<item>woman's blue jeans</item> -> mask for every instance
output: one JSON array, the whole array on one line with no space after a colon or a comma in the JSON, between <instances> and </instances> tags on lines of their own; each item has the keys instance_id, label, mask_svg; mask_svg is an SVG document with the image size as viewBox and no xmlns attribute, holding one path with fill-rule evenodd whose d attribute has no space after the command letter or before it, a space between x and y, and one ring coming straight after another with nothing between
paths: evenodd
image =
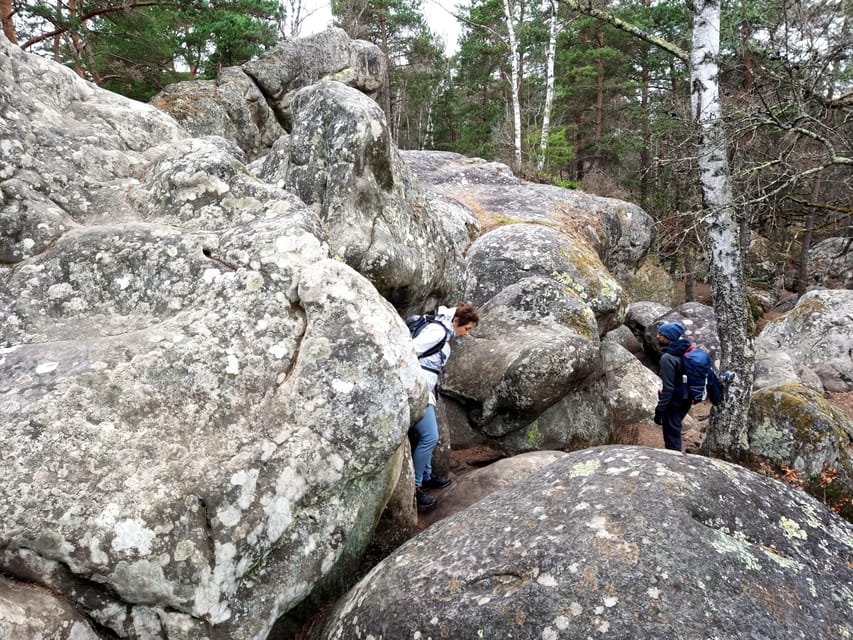
<instances>
[{"instance_id":1,"label":"woman's blue jeans","mask_svg":"<svg viewBox=\"0 0 853 640\"><path fill-rule=\"evenodd\" d=\"M412 452L415 483L416 487L421 488L423 480L431 478L431 462L432 454L437 444L439 437L434 405L430 404L427 408L424 418L413 427L417 437L417 443Z\"/></svg>"}]
</instances>

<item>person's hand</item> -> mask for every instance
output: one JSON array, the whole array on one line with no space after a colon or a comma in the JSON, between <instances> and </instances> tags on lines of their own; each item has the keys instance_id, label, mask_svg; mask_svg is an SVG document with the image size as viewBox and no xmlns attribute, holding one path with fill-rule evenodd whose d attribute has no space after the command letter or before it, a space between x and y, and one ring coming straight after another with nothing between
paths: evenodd
<instances>
[{"instance_id":1,"label":"person's hand","mask_svg":"<svg viewBox=\"0 0 853 640\"><path fill-rule=\"evenodd\" d=\"M655 424L662 425L663 420L663 417L661 413L657 411L655 411L653 420Z\"/></svg>"}]
</instances>

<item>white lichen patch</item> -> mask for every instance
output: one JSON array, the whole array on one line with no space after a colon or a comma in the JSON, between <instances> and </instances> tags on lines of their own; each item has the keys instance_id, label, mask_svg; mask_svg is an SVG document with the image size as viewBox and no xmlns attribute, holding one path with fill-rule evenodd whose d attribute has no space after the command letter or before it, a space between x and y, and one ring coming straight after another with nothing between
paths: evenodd
<instances>
[{"instance_id":1,"label":"white lichen patch","mask_svg":"<svg viewBox=\"0 0 853 640\"><path fill-rule=\"evenodd\" d=\"M246 274L245 281L245 286L246 290L251 292L258 291L264 287L264 280L263 275L255 271L253 271Z\"/></svg>"},{"instance_id":2,"label":"white lichen patch","mask_svg":"<svg viewBox=\"0 0 853 640\"><path fill-rule=\"evenodd\" d=\"M36 374L41 375L53 372L57 369L59 363L54 361L48 361L37 365L35 370Z\"/></svg>"},{"instance_id":3,"label":"white lichen patch","mask_svg":"<svg viewBox=\"0 0 853 640\"><path fill-rule=\"evenodd\" d=\"M276 343L269 348L268 352L276 359L281 359L290 353L289 348L285 344L281 343Z\"/></svg>"},{"instance_id":4,"label":"white lichen patch","mask_svg":"<svg viewBox=\"0 0 853 640\"><path fill-rule=\"evenodd\" d=\"M652 599L658 599L660 596L660 590L656 587L650 587L647 591L647 595Z\"/></svg>"},{"instance_id":5,"label":"white lichen patch","mask_svg":"<svg viewBox=\"0 0 853 640\"><path fill-rule=\"evenodd\" d=\"M569 618L561 615L555 618L553 622L554 626L555 626L560 630L565 630L570 626L571 622Z\"/></svg>"},{"instance_id":6,"label":"white lichen patch","mask_svg":"<svg viewBox=\"0 0 853 640\"><path fill-rule=\"evenodd\" d=\"M232 485L241 486L241 493L237 504L242 509L248 509L254 500L257 481L259 473L258 469L251 469L247 471L242 470L232 475L230 480Z\"/></svg>"},{"instance_id":7,"label":"white lichen patch","mask_svg":"<svg viewBox=\"0 0 853 640\"><path fill-rule=\"evenodd\" d=\"M331 381L331 385L334 391L340 394L346 395L351 393L355 385L354 383L346 381L337 378Z\"/></svg>"},{"instance_id":8,"label":"white lichen patch","mask_svg":"<svg viewBox=\"0 0 853 640\"><path fill-rule=\"evenodd\" d=\"M286 497L280 495L264 505L264 511L267 516L267 538L271 543L275 543L289 526L292 520L291 503Z\"/></svg>"},{"instance_id":9,"label":"white lichen patch","mask_svg":"<svg viewBox=\"0 0 853 640\"><path fill-rule=\"evenodd\" d=\"M101 565L105 565L109 560L108 556L101 548L101 540L94 536L89 543L89 550L91 559L94 564Z\"/></svg>"},{"instance_id":10,"label":"white lichen patch","mask_svg":"<svg viewBox=\"0 0 853 640\"><path fill-rule=\"evenodd\" d=\"M608 475L620 475L627 472L629 472L633 469L630 467L625 467L611 466L606 469L605 474Z\"/></svg>"},{"instance_id":11,"label":"white lichen patch","mask_svg":"<svg viewBox=\"0 0 853 640\"><path fill-rule=\"evenodd\" d=\"M570 604L568 608L569 612L573 617L577 617L581 615L583 611L583 607L577 602L575 601Z\"/></svg>"},{"instance_id":12,"label":"white lichen patch","mask_svg":"<svg viewBox=\"0 0 853 640\"><path fill-rule=\"evenodd\" d=\"M611 597L607 597L603 598L604 606L608 608L612 608L614 606L618 603L618 597L612 596Z\"/></svg>"},{"instance_id":13,"label":"white lichen patch","mask_svg":"<svg viewBox=\"0 0 853 640\"><path fill-rule=\"evenodd\" d=\"M112 549L116 551L123 551L135 549L143 556L149 554L151 542L155 537L155 533L145 525L144 521L137 519L126 519L116 523L114 529L114 537L111 543Z\"/></svg>"},{"instance_id":14,"label":"white lichen patch","mask_svg":"<svg viewBox=\"0 0 853 640\"><path fill-rule=\"evenodd\" d=\"M601 464L599 460L592 460L575 465L570 469L569 473L570 477L586 477L590 475L600 468Z\"/></svg>"},{"instance_id":15,"label":"white lichen patch","mask_svg":"<svg viewBox=\"0 0 853 640\"><path fill-rule=\"evenodd\" d=\"M779 523L785 535L790 538L807 539L807 535L797 522L786 517L782 516L780 519Z\"/></svg>"},{"instance_id":16,"label":"white lichen patch","mask_svg":"<svg viewBox=\"0 0 853 640\"><path fill-rule=\"evenodd\" d=\"M543 573L538 577L536 581L540 584L547 587L554 587L558 584L556 579L549 573Z\"/></svg>"},{"instance_id":17,"label":"white lichen patch","mask_svg":"<svg viewBox=\"0 0 853 640\"><path fill-rule=\"evenodd\" d=\"M115 279L115 282L119 289L123 291L129 287L132 280L132 278L129 274L125 274Z\"/></svg>"},{"instance_id":18,"label":"white lichen patch","mask_svg":"<svg viewBox=\"0 0 853 640\"><path fill-rule=\"evenodd\" d=\"M181 540L175 547L173 558L176 562L182 562L192 557L196 551L196 546L192 540Z\"/></svg>"},{"instance_id":19,"label":"white lichen patch","mask_svg":"<svg viewBox=\"0 0 853 640\"><path fill-rule=\"evenodd\" d=\"M236 546L232 543L221 544L217 542L215 546L215 555L213 572L208 566L203 567L194 595L194 601L193 614L198 617L209 616L211 623L218 624L230 618L231 613L226 603L221 601L236 590L235 566Z\"/></svg>"},{"instance_id":20,"label":"white lichen patch","mask_svg":"<svg viewBox=\"0 0 853 640\"><path fill-rule=\"evenodd\" d=\"M226 373L233 375L237 375L240 371L239 361L236 355L232 354L228 354L227 357Z\"/></svg>"},{"instance_id":21,"label":"white lichen patch","mask_svg":"<svg viewBox=\"0 0 853 640\"><path fill-rule=\"evenodd\" d=\"M792 569L795 571L799 571L803 568L802 564L794 560L782 556L767 549L762 549L768 558L781 567L788 569Z\"/></svg>"},{"instance_id":22,"label":"white lichen patch","mask_svg":"<svg viewBox=\"0 0 853 640\"><path fill-rule=\"evenodd\" d=\"M586 526L594 530L596 538L609 539L615 539L615 536L608 531L606 527L607 522L605 516L595 516L585 524Z\"/></svg>"},{"instance_id":23,"label":"white lichen patch","mask_svg":"<svg viewBox=\"0 0 853 640\"><path fill-rule=\"evenodd\" d=\"M241 514L241 510L234 505L227 505L217 511L216 516L222 525L229 528L235 526L240 520Z\"/></svg>"},{"instance_id":24,"label":"white lichen patch","mask_svg":"<svg viewBox=\"0 0 853 640\"><path fill-rule=\"evenodd\" d=\"M711 545L718 553L725 554L735 554L745 564L747 568L754 570L758 570L762 567L757 560L745 547L742 543L722 532L717 532L718 534L715 540L711 541Z\"/></svg>"},{"instance_id":25,"label":"white lichen patch","mask_svg":"<svg viewBox=\"0 0 853 640\"><path fill-rule=\"evenodd\" d=\"M542 634L542 640L557 640L559 636L557 631L549 626L543 629Z\"/></svg>"},{"instance_id":26,"label":"white lichen patch","mask_svg":"<svg viewBox=\"0 0 853 640\"><path fill-rule=\"evenodd\" d=\"M711 458L707 460L719 470L729 477L733 479L738 479L739 475L737 470L734 465L730 464L714 458Z\"/></svg>"}]
</instances>

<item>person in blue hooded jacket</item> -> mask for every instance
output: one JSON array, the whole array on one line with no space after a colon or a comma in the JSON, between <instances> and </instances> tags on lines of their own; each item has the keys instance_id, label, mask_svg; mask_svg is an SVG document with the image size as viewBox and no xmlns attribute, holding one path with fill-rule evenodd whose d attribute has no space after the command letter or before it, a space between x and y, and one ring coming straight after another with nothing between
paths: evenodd
<instances>
[{"instance_id":1,"label":"person in blue hooded jacket","mask_svg":"<svg viewBox=\"0 0 853 640\"><path fill-rule=\"evenodd\" d=\"M682 441L681 437L683 420L689 411L691 404L681 379L683 373L681 361L684 354L691 347L691 343L682 337L685 330L679 322L669 322L660 326L656 336L663 353L660 362L660 376L662 380L662 388L658 394L658 402L654 415L654 422L662 426L665 448L682 452Z\"/></svg>"}]
</instances>

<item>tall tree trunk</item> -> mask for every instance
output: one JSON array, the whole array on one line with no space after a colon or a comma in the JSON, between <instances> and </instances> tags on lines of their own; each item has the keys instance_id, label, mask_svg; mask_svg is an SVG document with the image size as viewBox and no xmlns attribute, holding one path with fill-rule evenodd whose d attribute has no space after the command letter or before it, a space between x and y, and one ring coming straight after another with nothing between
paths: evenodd
<instances>
[{"instance_id":1,"label":"tall tree trunk","mask_svg":"<svg viewBox=\"0 0 853 640\"><path fill-rule=\"evenodd\" d=\"M54 61L61 64L61 34L56 34L53 39L53 51ZM58 22L62 21L61 20L63 5L63 0L57 0L56 3L55 14Z\"/></svg>"},{"instance_id":2,"label":"tall tree trunk","mask_svg":"<svg viewBox=\"0 0 853 640\"><path fill-rule=\"evenodd\" d=\"M12 0L0 0L0 23L1 21L4 34L11 44L18 44L12 16Z\"/></svg>"},{"instance_id":3,"label":"tall tree trunk","mask_svg":"<svg viewBox=\"0 0 853 640\"><path fill-rule=\"evenodd\" d=\"M691 302L695 300L694 286L695 282L694 271L695 267L692 248L689 239L685 238L683 246L684 289L685 297L685 302Z\"/></svg>"},{"instance_id":4,"label":"tall tree trunk","mask_svg":"<svg viewBox=\"0 0 853 640\"><path fill-rule=\"evenodd\" d=\"M743 89L745 93L750 94L753 92L754 82L754 59L751 50L750 44L751 30L751 26L749 22L745 20L741 23L741 32L743 48L744 64L744 68Z\"/></svg>"},{"instance_id":5,"label":"tall tree trunk","mask_svg":"<svg viewBox=\"0 0 853 640\"><path fill-rule=\"evenodd\" d=\"M743 280L743 265L736 220L727 153L727 137L723 126L719 86L720 0L696 0L694 8L693 46L690 58L693 117L697 136L698 162L703 199L705 225L710 249L710 276L717 328L721 349L721 368L735 373L719 408L713 413L703 446L703 452L733 460L741 460L748 451L747 420L753 377L753 344L748 329Z\"/></svg>"},{"instance_id":6,"label":"tall tree trunk","mask_svg":"<svg viewBox=\"0 0 853 640\"><path fill-rule=\"evenodd\" d=\"M642 147L640 151L640 205L645 208L649 205L651 178L651 128L649 108L649 91L650 75L648 53L643 53L641 67L641 131ZM651 0L643 0L642 5L648 8L651 4Z\"/></svg>"},{"instance_id":7,"label":"tall tree trunk","mask_svg":"<svg viewBox=\"0 0 853 640\"><path fill-rule=\"evenodd\" d=\"M380 20L380 25L381 48L388 62L386 66L386 73L383 94L383 101L382 106L385 113L387 125L391 134L392 140L397 136L392 118L391 95L392 90L391 83L391 62L388 55L388 35L386 18L383 16Z\"/></svg>"},{"instance_id":8,"label":"tall tree trunk","mask_svg":"<svg viewBox=\"0 0 853 640\"><path fill-rule=\"evenodd\" d=\"M811 247L815 220L815 207L809 207L804 224L804 230L801 242L796 284L796 293L801 296L806 292L808 284L809 251ZM816 174L811 193L811 202L818 202L820 197L821 189L821 174Z\"/></svg>"},{"instance_id":9,"label":"tall tree trunk","mask_svg":"<svg viewBox=\"0 0 853 640\"><path fill-rule=\"evenodd\" d=\"M603 122L603 95L604 73L604 67L603 58L597 57L597 81L596 104L595 129L594 140L597 145L600 141ZM604 44L604 32L601 31L597 33L598 47L603 50Z\"/></svg>"},{"instance_id":10,"label":"tall tree trunk","mask_svg":"<svg viewBox=\"0 0 853 640\"><path fill-rule=\"evenodd\" d=\"M585 173L585 155L583 131L584 122L582 113L578 113L576 117L576 173L575 178L578 183L583 180Z\"/></svg>"},{"instance_id":11,"label":"tall tree trunk","mask_svg":"<svg viewBox=\"0 0 853 640\"><path fill-rule=\"evenodd\" d=\"M640 203L643 208L648 207L651 181L651 131L649 107L649 88L650 74L646 60L644 59L641 72L641 110L642 116L641 129L642 147L640 151Z\"/></svg>"},{"instance_id":12,"label":"tall tree trunk","mask_svg":"<svg viewBox=\"0 0 853 640\"><path fill-rule=\"evenodd\" d=\"M509 0L503 0L503 4L507 28L510 53L511 71L510 85L513 114L513 139L515 168L518 169L521 165L522 158L521 153L521 116L519 95L520 87L520 59L513 19L513 12Z\"/></svg>"},{"instance_id":13,"label":"tall tree trunk","mask_svg":"<svg viewBox=\"0 0 853 640\"><path fill-rule=\"evenodd\" d=\"M550 21L549 43L547 57L546 94L543 117L539 157L537 161L537 169L543 169L548 147L548 139L550 135L550 117L553 105L555 77L554 71L557 35L558 29L558 0L551 0L551 7L552 13Z\"/></svg>"}]
</instances>

